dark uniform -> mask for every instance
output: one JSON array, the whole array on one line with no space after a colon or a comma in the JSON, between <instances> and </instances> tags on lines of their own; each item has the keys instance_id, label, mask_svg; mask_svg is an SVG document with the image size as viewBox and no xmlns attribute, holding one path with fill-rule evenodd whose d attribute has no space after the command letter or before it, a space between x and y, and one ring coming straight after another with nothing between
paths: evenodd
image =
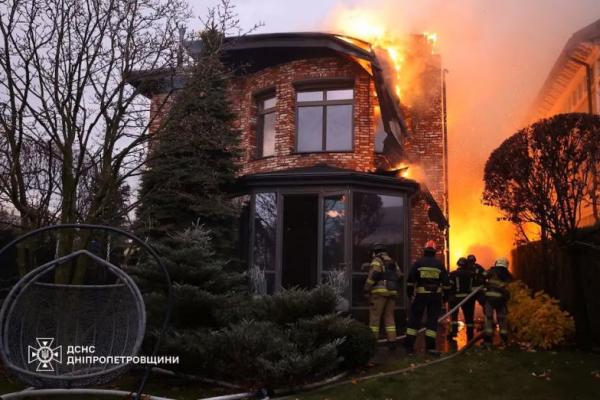
<instances>
[{"instance_id":1,"label":"dark uniform","mask_svg":"<svg viewBox=\"0 0 600 400\"><path fill-rule=\"evenodd\" d=\"M426 246L423 257L416 261L409 272L407 279L407 289L409 298L414 296L410 309L410 313L406 333L405 345L408 352L413 352L417 333L420 327L423 314L426 313L427 317L425 337L426 337L426 347L429 352L435 352L438 322L442 309L442 302L444 291L449 289L448 275L441 261L435 257L435 244L430 241Z\"/></svg>"},{"instance_id":2,"label":"dark uniform","mask_svg":"<svg viewBox=\"0 0 600 400\"><path fill-rule=\"evenodd\" d=\"M457 262L458 268L450 273L449 280L450 280L449 307L453 308L460 303L463 299L469 295L475 286L476 274L476 270L469 266L466 258L462 257ZM466 326L468 341L472 340L474 335L474 323L475 298L472 297L460 306L462 310ZM451 329L448 337L452 339L455 338L458 332L458 324L459 308L451 316Z\"/></svg>"},{"instance_id":3,"label":"dark uniform","mask_svg":"<svg viewBox=\"0 0 600 400\"><path fill-rule=\"evenodd\" d=\"M499 328L501 338L505 343L507 340L507 303L509 299L509 292L505 286L514 279L508 269L508 260L501 258L496 261L494 267L486 271L485 280L485 303L484 307L485 315L485 340L488 345L492 343L494 328L494 312L496 313L496 317Z\"/></svg>"},{"instance_id":4,"label":"dark uniform","mask_svg":"<svg viewBox=\"0 0 600 400\"><path fill-rule=\"evenodd\" d=\"M395 312L396 300L400 287L399 282L403 275L398 265L387 253L381 245L375 245L373 251L373 257L371 262L368 276L363 290L369 299L369 322L370 328L377 338L379 335L380 326L382 314L383 315L387 339L392 348L397 336L395 320Z\"/></svg>"},{"instance_id":5,"label":"dark uniform","mask_svg":"<svg viewBox=\"0 0 600 400\"><path fill-rule=\"evenodd\" d=\"M477 260L475 255L469 254L467 258L468 267L474 270L475 273L474 286L481 286L484 284L485 270L481 265L476 262ZM485 296L483 291L482 291L476 295L477 301L481 307L484 307L485 301Z\"/></svg>"}]
</instances>

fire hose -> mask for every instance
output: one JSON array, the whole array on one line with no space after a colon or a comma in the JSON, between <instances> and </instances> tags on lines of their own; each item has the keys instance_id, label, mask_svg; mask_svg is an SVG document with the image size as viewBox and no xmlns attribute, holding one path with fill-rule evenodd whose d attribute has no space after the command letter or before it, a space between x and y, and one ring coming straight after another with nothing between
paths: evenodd
<instances>
[{"instance_id":1,"label":"fire hose","mask_svg":"<svg viewBox=\"0 0 600 400\"><path fill-rule=\"evenodd\" d=\"M438 323L442 322L451 315L470 299L473 297L483 289L483 286L478 286L473 289L468 295L457 304L448 311L445 314L438 318ZM402 336L397 336L396 340L405 339L406 335L400 335ZM418 334L424 332L427 328L422 328L418 330ZM387 342L387 339L378 340L378 343L383 343Z\"/></svg>"}]
</instances>

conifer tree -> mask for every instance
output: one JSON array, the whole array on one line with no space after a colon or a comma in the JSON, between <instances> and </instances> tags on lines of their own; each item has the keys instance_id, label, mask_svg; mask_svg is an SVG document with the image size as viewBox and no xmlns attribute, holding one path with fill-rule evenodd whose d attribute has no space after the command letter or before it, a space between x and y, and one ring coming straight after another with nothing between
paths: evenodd
<instances>
[{"instance_id":1,"label":"conifer tree","mask_svg":"<svg viewBox=\"0 0 600 400\"><path fill-rule=\"evenodd\" d=\"M226 88L229 74L219 58L224 35L219 30L210 27L201 34L202 51L192 64L182 72L185 80L185 87L174 95L174 103L164 125L157 134L146 171L142 177L140 192L141 203L138 212L138 232L152 240L163 238L166 234L188 228L193 224L203 225L211 230L212 242L216 252L225 254L232 251L235 234L236 210L229 197L238 169L236 162L239 150L238 134L232 127L233 116L227 97Z\"/></svg>"}]
</instances>

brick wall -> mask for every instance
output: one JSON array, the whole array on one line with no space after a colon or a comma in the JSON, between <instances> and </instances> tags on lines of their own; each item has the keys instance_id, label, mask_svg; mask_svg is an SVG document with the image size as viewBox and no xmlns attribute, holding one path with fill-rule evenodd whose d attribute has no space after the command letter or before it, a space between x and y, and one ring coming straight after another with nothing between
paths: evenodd
<instances>
[{"instance_id":1,"label":"brick wall","mask_svg":"<svg viewBox=\"0 0 600 400\"><path fill-rule=\"evenodd\" d=\"M373 109L373 100L374 84L369 74L354 62L341 58L318 58L320 59L299 60L264 69L258 72L235 79L232 85L232 107L238 118L235 125L241 131L243 153L242 174L246 174L312 166L319 163L325 163L332 166L363 171L373 171L375 167L374 140L375 131ZM353 152L295 153L296 124L296 106L294 82L322 79L333 79L354 79L354 105ZM256 138L256 107L255 94L265 90L274 90L277 96L276 119L275 156L257 159Z\"/></svg>"},{"instance_id":2,"label":"brick wall","mask_svg":"<svg viewBox=\"0 0 600 400\"><path fill-rule=\"evenodd\" d=\"M240 131L243 154L241 175L311 166L322 163L332 166L366 172L373 172L383 161L374 151L376 120L374 109L377 104L373 79L364 69L349 59L328 57L308 60L299 60L267 68L254 73L235 78L231 84L231 101L233 110L238 117L234 126ZM354 79L354 111L353 152L295 153L295 95L294 82L334 78ZM442 208L444 203L443 138L441 95L441 70L439 58L430 55L428 67L424 69L419 82L423 89L418 99L405 111L411 135L405 144L412 161L417 163L426 178L426 183L434 198ZM257 111L255 95L266 90L274 90L277 95L275 153L272 157L256 158L256 119ZM422 246L428 239L436 240L439 249L443 254L444 236L435 223L430 223L427 213L429 207L418 194L411 203L412 223L410 228L411 240L411 257L413 261L422 254ZM151 117L165 111L164 96L155 96L152 101ZM153 118L150 131L156 131L160 123L160 118Z\"/></svg>"}]
</instances>

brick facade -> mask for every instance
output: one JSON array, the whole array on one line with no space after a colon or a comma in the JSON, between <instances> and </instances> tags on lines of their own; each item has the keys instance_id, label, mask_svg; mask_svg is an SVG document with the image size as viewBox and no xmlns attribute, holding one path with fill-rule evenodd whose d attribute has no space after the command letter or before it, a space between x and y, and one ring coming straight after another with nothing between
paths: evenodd
<instances>
[{"instance_id":1,"label":"brick facade","mask_svg":"<svg viewBox=\"0 0 600 400\"><path fill-rule=\"evenodd\" d=\"M231 105L236 116L235 127L240 131L243 154L241 162L241 175L313 166L319 164L365 172L374 172L383 162L383 158L374 152L376 124L375 108L377 104L374 80L369 73L352 60L340 56L297 60L265 68L260 71L234 78L231 84ZM340 79L354 80L353 139L353 152L296 153L295 149L296 124L295 83L305 81ZM445 193L444 181L441 71L439 58L432 56L433 63L429 63L422 75L423 96L409 108L405 109L410 132L410 136L404 144L412 164L418 164L426 178L426 184L436 202L442 207ZM277 97L276 121L275 156L257 159L256 138L257 105L256 95L266 90L275 92ZM424 202L422 194L416 194L411 201L410 249L412 262L421 255L423 244L430 239L435 239L443 253L444 233L438 229L437 225L429 221L428 212L429 206ZM150 116L156 115L164 105L164 96L153 96ZM156 130L160 122L158 118L153 118L150 131Z\"/></svg>"}]
</instances>

